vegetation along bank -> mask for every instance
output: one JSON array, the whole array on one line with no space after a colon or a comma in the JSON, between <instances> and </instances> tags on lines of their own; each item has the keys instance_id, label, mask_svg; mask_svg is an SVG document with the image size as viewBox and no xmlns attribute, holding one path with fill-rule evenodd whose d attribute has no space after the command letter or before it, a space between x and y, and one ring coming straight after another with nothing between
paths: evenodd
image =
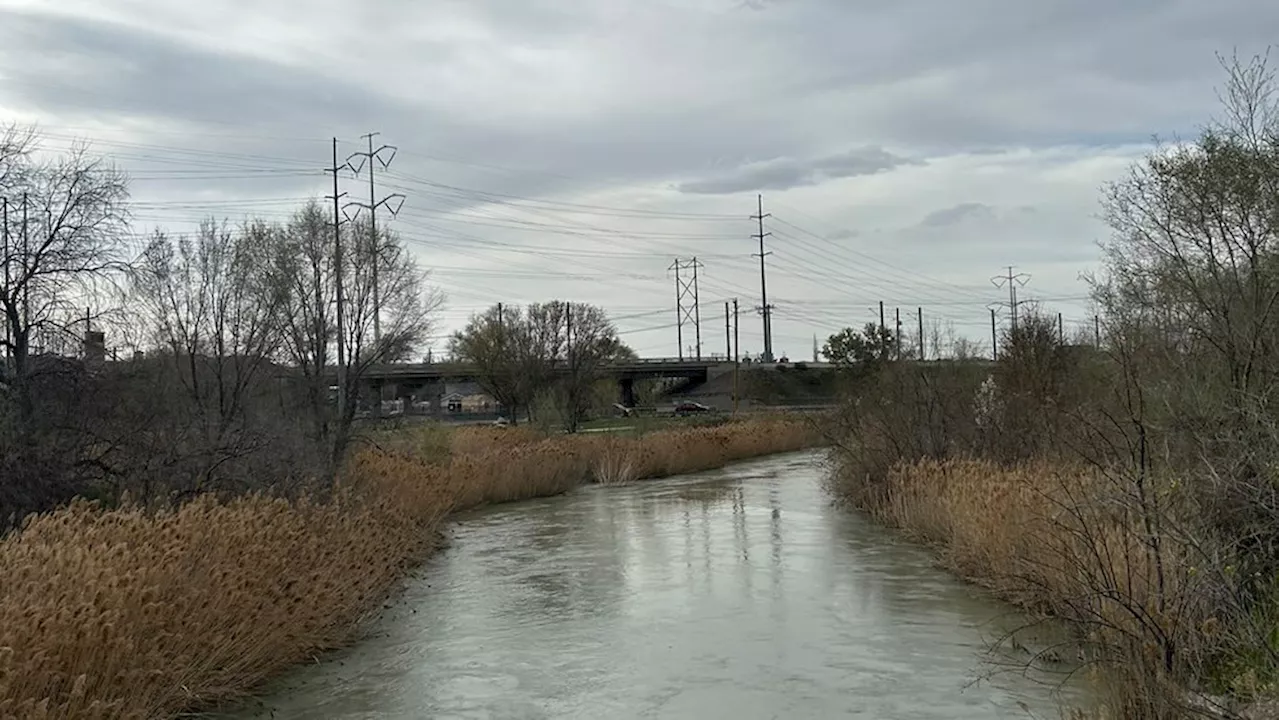
<instances>
[{"instance_id":1,"label":"vegetation along bank","mask_svg":"<svg viewBox=\"0 0 1280 720\"><path fill-rule=\"evenodd\" d=\"M631 438L603 434L547 437L526 429L468 428L446 431L425 426L376 436L355 448L330 494L289 499L255 494L222 501L208 494L174 508L155 511L129 504L107 510L78 500L66 508L29 518L24 527L1 542L0 629L0 718L158 718L236 697L281 670L349 640L403 574L436 546L440 525L450 512L480 505L557 494L589 482L622 482L716 468L734 460L813 446L818 436L808 420L762 418L713 426L657 431Z\"/></svg>"},{"instance_id":2,"label":"vegetation along bank","mask_svg":"<svg viewBox=\"0 0 1280 720\"><path fill-rule=\"evenodd\" d=\"M1222 120L1209 124L1195 141L1159 148L1104 191L1102 206L1114 234L1104 245L1104 270L1091 281L1100 324L1091 337L1069 338L1045 308L1023 307L1003 334L996 363L953 353L951 360L908 364L895 352L890 334L875 326L833 337L827 351L845 363L851 396L835 425L833 490L854 505L935 545L953 569L1040 614L1075 629L1078 646L1071 648L1103 682L1110 717L1134 718L1231 717L1275 706L1277 690L1277 415L1277 233L1278 163L1275 76L1265 59L1229 66Z\"/></svg>"}]
</instances>

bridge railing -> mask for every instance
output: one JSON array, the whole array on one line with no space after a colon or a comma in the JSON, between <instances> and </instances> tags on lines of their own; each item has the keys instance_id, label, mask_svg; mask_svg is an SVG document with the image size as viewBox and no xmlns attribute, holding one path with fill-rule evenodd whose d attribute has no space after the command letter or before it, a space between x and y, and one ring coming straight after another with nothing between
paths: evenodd
<instances>
[{"instance_id":1,"label":"bridge railing","mask_svg":"<svg viewBox=\"0 0 1280 720\"><path fill-rule=\"evenodd\" d=\"M474 366L467 363L439 362L435 363L397 363L371 366L366 373L372 376L410 375L424 371L433 373L466 372L474 371ZM617 361L603 366L607 368L629 368L663 366L678 366L695 367L731 362L727 357L716 355L709 355L701 359L672 357L640 358ZM336 368L326 368L326 375L336 374ZM565 366L562 360L556 367Z\"/></svg>"},{"instance_id":2,"label":"bridge railing","mask_svg":"<svg viewBox=\"0 0 1280 720\"><path fill-rule=\"evenodd\" d=\"M634 359L617 361L611 364L620 366L624 365L639 364L643 365L654 364L706 364L720 362L731 362L730 358L720 355L708 355L700 359L689 357L638 358Z\"/></svg>"}]
</instances>

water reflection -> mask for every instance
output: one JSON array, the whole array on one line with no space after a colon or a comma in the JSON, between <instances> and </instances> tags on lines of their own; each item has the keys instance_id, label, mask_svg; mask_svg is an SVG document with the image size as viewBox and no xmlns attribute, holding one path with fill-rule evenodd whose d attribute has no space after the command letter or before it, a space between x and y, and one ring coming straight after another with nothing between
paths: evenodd
<instances>
[{"instance_id":1,"label":"water reflection","mask_svg":"<svg viewBox=\"0 0 1280 720\"><path fill-rule=\"evenodd\" d=\"M930 556L854 514L833 508L820 491L814 455L792 455L670 481L587 489L559 498L492 508L459 520L453 546L427 565L374 637L331 660L290 675L266 701L277 717L673 717L791 717L954 718L1027 717L1019 702L1052 716L1055 703L1043 687L1017 677L965 689L977 672L983 632L1007 609L934 568Z\"/></svg>"}]
</instances>

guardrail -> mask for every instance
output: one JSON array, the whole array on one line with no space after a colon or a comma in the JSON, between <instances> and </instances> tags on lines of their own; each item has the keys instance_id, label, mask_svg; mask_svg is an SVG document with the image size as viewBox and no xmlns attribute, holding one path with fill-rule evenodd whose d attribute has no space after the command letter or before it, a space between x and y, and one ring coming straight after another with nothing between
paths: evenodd
<instances>
[{"instance_id":1,"label":"guardrail","mask_svg":"<svg viewBox=\"0 0 1280 720\"><path fill-rule=\"evenodd\" d=\"M441 363L412 363L377 365L372 366L366 371L366 375L383 375L412 374L421 372L442 373L458 373L477 372L476 366L469 363L439 362ZM705 358L701 360L686 358L637 358L639 359L617 361L603 365L603 369L619 369L658 366L670 366L696 368L730 363L732 361L722 358ZM557 368L568 367L564 360L555 364ZM337 368L326 368L327 373L335 373Z\"/></svg>"}]
</instances>

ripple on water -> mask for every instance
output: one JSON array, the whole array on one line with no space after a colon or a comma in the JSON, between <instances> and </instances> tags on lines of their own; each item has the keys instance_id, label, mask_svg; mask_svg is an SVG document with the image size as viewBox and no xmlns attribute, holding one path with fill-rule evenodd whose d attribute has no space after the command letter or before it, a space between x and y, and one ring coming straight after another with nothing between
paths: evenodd
<instances>
[{"instance_id":1,"label":"ripple on water","mask_svg":"<svg viewBox=\"0 0 1280 720\"><path fill-rule=\"evenodd\" d=\"M1022 702L1044 717L1054 717L1056 702L1046 687L1013 674L976 684L986 640L1015 619L1008 608L938 570L929 553L831 504L821 491L818 453L770 458L697 475L612 488L589 487L560 497L489 508L461 516L453 527L453 544L413 576L399 605L380 620L368 639L319 663L300 668L268 691L263 710L239 712L236 717L315 718L790 718L1027 718ZM1085 697L1080 688L1069 688L1068 697Z\"/></svg>"}]
</instances>

